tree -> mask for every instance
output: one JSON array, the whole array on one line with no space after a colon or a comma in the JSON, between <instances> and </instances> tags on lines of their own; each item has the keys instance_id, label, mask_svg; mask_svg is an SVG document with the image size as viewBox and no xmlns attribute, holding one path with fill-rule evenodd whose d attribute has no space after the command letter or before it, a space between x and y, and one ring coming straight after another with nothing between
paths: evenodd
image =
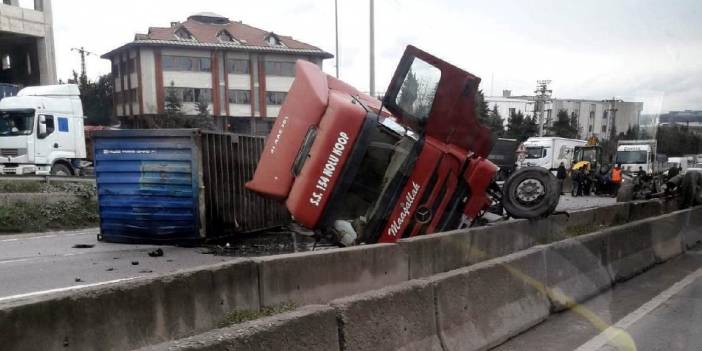
<instances>
[{"instance_id":1,"label":"tree","mask_svg":"<svg viewBox=\"0 0 702 351\"><path fill-rule=\"evenodd\" d=\"M177 117L183 115L182 110L182 103L181 98L177 95L177 90L174 85L174 82L170 82L170 86L167 90L167 94L165 98L165 112L166 116L171 117Z\"/></svg>"},{"instance_id":2,"label":"tree","mask_svg":"<svg viewBox=\"0 0 702 351\"><path fill-rule=\"evenodd\" d=\"M79 88L82 102L83 112L86 117L86 125L109 125L113 123L113 92L112 79L110 75L104 75L99 77L97 81L91 81L84 75L79 76L77 72L73 71L73 78L68 80L68 83L77 84Z\"/></svg>"},{"instance_id":3,"label":"tree","mask_svg":"<svg viewBox=\"0 0 702 351\"><path fill-rule=\"evenodd\" d=\"M578 129L573 127L572 119L570 118L566 110L560 109L557 115L557 119L549 129L549 134L560 137L567 138L576 138L578 134Z\"/></svg>"},{"instance_id":4,"label":"tree","mask_svg":"<svg viewBox=\"0 0 702 351\"><path fill-rule=\"evenodd\" d=\"M475 110L478 121L484 126L490 129L495 137L503 137L505 132L504 127L504 121L501 116L500 116L496 105L491 112L484 98L483 90L479 90L476 94L476 99Z\"/></svg>"},{"instance_id":5,"label":"tree","mask_svg":"<svg viewBox=\"0 0 702 351\"><path fill-rule=\"evenodd\" d=\"M196 104L196 108L198 112L198 116L203 117L208 117L209 115L209 103L202 98L198 99L198 100Z\"/></svg>"},{"instance_id":6,"label":"tree","mask_svg":"<svg viewBox=\"0 0 702 351\"><path fill-rule=\"evenodd\" d=\"M506 136L510 138L516 139L521 142L531 137L536 135L538 131L538 127L536 123L535 118L529 117L525 117L521 111L517 112L508 117L508 122L507 127Z\"/></svg>"}]
</instances>

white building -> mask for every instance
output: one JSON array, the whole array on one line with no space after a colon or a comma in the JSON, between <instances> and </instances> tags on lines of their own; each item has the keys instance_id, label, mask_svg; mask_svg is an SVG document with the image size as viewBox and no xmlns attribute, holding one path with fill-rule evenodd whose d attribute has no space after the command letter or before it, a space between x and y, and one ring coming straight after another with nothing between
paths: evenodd
<instances>
[{"instance_id":1,"label":"white building","mask_svg":"<svg viewBox=\"0 0 702 351\"><path fill-rule=\"evenodd\" d=\"M53 32L51 0L35 0L28 4L24 1L21 5L19 0L3 0L0 4L0 83L8 83L21 86L56 84L56 73Z\"/></svg>"},{"instance_id":2,"label":"white building","mask_svg":"<svg viewBox=\"0 0 702 351\"><path fill-rule=\"evenodd\" d=\"M617 134L626 132L630 127L634 127L640 124L640 119L643 106L643 102L630 102L606 100L596 100L553 98L545 104L544 115L547 127L552 125L559 111L565 110L570 117L577 116L579 126L579 139L586 139L594 135L599 139L608 139L611 134L613 125L615 125ZM521 111L525 116L535 116L536 102L534 96L511 96L510 92L506 90L501 97L485 97L489 110L496 108L507 126L508 116ZM535 117L539 117L538 111Z\"/></svg>"},{"instance_id":3,"label":"white building","mask_svg":"<svg viewBox=\"0 0 702 351\"><path fill-rule=\"evenodd\" d=\"M164 113L166 96L172 91L182 100L184 114L197 114L196 103L203 100L209 104L209 111L221 127L237 132L267 134L294 79L294 63L299 59L308 60L322 67L322 61L333 56L314 46L271 32L260 29L211 13L201 13L189 17L184 23L174 22L168 28L150 27L147 34L137 34L132 41L102 56L112 61L114 84L114 113L128 127L140 127L139 117Z\"/></svg>"}]
</instances>

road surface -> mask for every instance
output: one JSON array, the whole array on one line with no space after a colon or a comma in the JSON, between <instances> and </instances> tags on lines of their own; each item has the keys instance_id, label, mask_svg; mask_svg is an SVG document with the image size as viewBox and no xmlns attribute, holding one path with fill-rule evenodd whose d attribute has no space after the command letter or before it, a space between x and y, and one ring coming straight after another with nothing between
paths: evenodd
<instances>
[{"instance_id":1,"label":"road surface","mask_svg":"<svg viewBox=\"0 0 702 351\"><path fill-rule=\"evenodd\" d=\"M59 289L72 289L139 277L159 275L180 270L234 259L235 258L204 254L207 250L203 248L184 248L168 246L132 245L105 243L96 241L98 228L84 230L35 234L0 235L0 302L29 294L40 294ZM570 210L598 206L613 203L613 199L609 198L586 197L572 198L568 195L563 197L559 210ZM148 253L160 247L166 255L157 258L149 257ZM89 248L76 248L75 245L94 245Z\"/></svg>"},{"instance_id":2,"label":"road surface","mask_svg":"<svg viewBox=\"0 0 702 351\"><path fill-rule=\"evenodd\" d=\"M497 351L532 350L547 351L565 350L592 351L636 350L641 351L656 350L665 351L702 350L702 334L699 329L702 324L702 251L687 251L687 253L664 264L655 267L641 275L617 285L613 289L585 302L577 312L572 310L553 315L545 322L493 349Z\"/></svg>"}]
</instances>

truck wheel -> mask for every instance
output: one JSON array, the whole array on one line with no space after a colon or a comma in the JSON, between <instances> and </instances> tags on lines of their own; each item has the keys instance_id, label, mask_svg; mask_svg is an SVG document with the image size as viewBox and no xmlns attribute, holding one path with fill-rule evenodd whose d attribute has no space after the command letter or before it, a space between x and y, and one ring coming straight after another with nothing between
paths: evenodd
<instances>
[{"instance_id":1,"label":"truck wheel","mask_svg":"<svg viewBox=\"0 0 702 351\"><path fill-rule=\"evenodd\" d=\"M538 167L526 167L518 170L505 182L503 189L503 205L508 214L512 217L517 218L525 218L529 219L543 217L547 216L554 211L558 204L560 196L560 191L557 179L546 169Z\"/></svg>"},{"instance_id":2,"label":"truck wheel","mask_svg":"<svg viewBox=\"0 0 702 351\"><path fill-rule=\"evenodd\" d=\"M54 176L71 176L72 174L71 170L66 166L62 164L58 163L53 165L51 169L50 174Z\"/></svg>"}]
</instances>

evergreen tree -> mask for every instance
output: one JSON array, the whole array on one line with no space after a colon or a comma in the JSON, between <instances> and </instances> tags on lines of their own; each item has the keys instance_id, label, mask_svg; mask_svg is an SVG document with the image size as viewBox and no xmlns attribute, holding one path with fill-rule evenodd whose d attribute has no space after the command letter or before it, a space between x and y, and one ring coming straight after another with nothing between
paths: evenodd
<instances>
[{"instance_id":1,"label":"evergreen tree","mask_svg":"<svg viewBox=\"0 0 702 351\"><path fill-rule=\"evenodd\" d=\"M566 138L576 138L578 133L577 127L573 129L573 123L566 110L560 110L557 115L557 119L549 129L549 135L556 136Z\"/></svg>"},{"instance_id":2,"label":"evergreen tree","mask_svg":"<svg viewBox=\"0 0 702 351\"><path fill-rule=\"evenodd\" d=\"M202 98L199 98L196 104L196 108L198 112L198 116L201 117L208 117L209 115L209 103Z\"/></svg>"},{"instance_id":3,"label":"evergreen tree","mask_svg":"<svg viewBox=\"0 0 702 351\"><path fill-rule=\"evenodd\" d=\"M486 101L485 100L482 90L479 90L476 94L476 100L475 109L478 120L482 125L490 129L495 137L503 137L505 132L504 127L504 121L497 110L497 106L494 106L493 111L490 110Z\"/></svg>"},{"instance_id":4,"label":"evergreen tree","mask_svg":"<svg viewBox=\"0 0 702 351\"><path fill-rule=\"evenodd\" d=\"M77 84L79 88L82 102L83 112L86 117L86 125L110 125L113 121L113 92L112 79L110 75L104 75L99 77L97 81L90 81L83 73L79 76L77 72L73 71L73 78L68 80L68 83Z\"/></svg>"},{"instance_id":5,"label":"evergreen tree","mask_svg":"<svg viewBox=\"0 0 702 351\"><path fill-rule=\"evenodd\" d=\"M174 85L174 82L170 82L170 86L167 90L167 93L165 99L165 112L168 117L176 117L182 115L182 103L181 98L178 94L177 90Z\"/></svg>"}]
</instances>

